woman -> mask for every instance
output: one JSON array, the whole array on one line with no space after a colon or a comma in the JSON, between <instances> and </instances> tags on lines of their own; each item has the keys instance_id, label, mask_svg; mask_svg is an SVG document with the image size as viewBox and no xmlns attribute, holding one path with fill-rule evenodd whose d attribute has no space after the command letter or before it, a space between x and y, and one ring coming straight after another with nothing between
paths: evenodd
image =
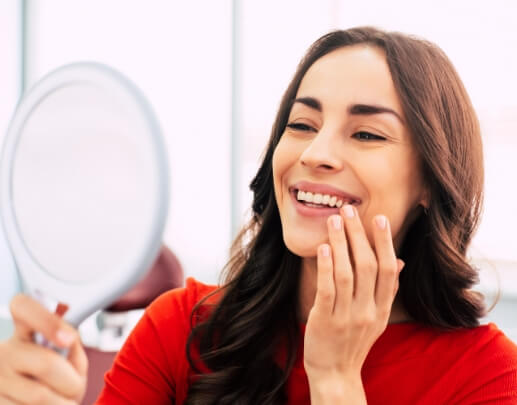
<instances>
[{"instance_id":1,"label":"woman","mask_svg":"<svg viewBox=\"0 0 517 405\"><path fill-rule=\"evenodd\" d=\"M397 33L389 33L370 28L358 28L326 34L309 49L282 99L262 165L250 186L254 193L252 221L236 240L222 289L189 279L186 288L165 293L150 306L117 357L98 404L150 403L221 404L354 404L517 403L517 347L493 325L478 326L484 311L482 297L469 289L477 279L477 272L466 260L465 255L481 212L483 178L482 149L478 121L465 89L445 54L432 44ZM32 395L48 400L40 403L65 404L81 398L85 384L86 360L75 331L25 296L17 296L11 306L17 330L11 340L1 345L0 398L6 403L33 403ZM33 331L39 331L60 346L71 348L68 361L30 342Z\"/></svg>"}]
</instances>

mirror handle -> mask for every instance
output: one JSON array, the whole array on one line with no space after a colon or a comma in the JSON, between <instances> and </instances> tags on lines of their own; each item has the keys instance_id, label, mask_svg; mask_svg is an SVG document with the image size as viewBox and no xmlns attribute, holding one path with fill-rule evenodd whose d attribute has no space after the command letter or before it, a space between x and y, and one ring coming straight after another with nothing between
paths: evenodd
<instances>
[{"instance_id":1,"label":"mirror handle","mask_svg":"<svg viewBox=\"0 0 517 405\"><path fill-rule=\"evenodd\" d=\"M60 303L56 300L49 297L39 290L36 290L30 295L43 305L46 309L57 314L62 317L69 307L65 304ZM56 346L51 342L46 339L40 332L36 332L33 338L34 342L42 346L53 350L64 357L68 357L69 349L67 348L60 348Z\"/></svg>"}]
</instances>

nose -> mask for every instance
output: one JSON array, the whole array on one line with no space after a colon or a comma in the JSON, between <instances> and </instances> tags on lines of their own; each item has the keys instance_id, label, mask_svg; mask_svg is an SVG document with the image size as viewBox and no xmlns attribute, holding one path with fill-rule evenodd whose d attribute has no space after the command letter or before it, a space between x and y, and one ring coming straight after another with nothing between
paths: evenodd
<instances>
[{"instance_id":1,"label":"nose","mask_svg":"<svg viewBox=\"0 0 517 405\"><path fill-rule=\"evenodd\" d=\"M339 138L340 135L334 131L321 128L320 130L307 146L301 155L300 160L302 165L320 171L337 171L341 170L343 166L343 162L340 155Z\"/></svg>"}]
</instances>

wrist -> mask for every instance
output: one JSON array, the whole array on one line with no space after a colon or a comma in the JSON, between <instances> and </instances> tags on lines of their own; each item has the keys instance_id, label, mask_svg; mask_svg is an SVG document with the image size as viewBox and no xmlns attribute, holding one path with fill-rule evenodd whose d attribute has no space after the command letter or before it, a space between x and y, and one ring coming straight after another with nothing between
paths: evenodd
<instances>
[{"instance_id":1,"label":"wrist","mask_svg":"<svg viewBox=\"0 0 517 405\"><path fill-rule=\"evenodd\" d=\"M338 375L336 374L309 378L309 384L311 400L312 405L334 404L338 403L357 404L366 404L366 398L360 374L344 375Z\"/></svg>"}]
</instances>

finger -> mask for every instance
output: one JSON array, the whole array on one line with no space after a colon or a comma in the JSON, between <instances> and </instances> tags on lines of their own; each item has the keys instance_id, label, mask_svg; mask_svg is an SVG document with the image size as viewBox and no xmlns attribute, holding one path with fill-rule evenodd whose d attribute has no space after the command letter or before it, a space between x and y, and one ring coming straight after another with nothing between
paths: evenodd
<instances>
[{"instance_id":1,"label":"finger","mask_svg":"<svg viewBox=\"0 0 517 405\"><path fill-rule=\"evenodd\" d=\"M78 337L69 350L68 359L70 363L75 369L80 376L86 378L88 369L88 359L81 341L79 337Z\"/></svg>"},{"instance_id":2,"label":"finger","mask_svg":"<svg viewBox=\"0 0 517 405\"><path fill-rule=\"evenodd\" d=\"M398 279L395 283L395 285L393 289L392 300L393 302L395 299L395 298L397 295L399 287L399 282Z\"/></svg>"},{"instance_id":3,"label":"finger","mask_svg":"<svg viewBox=\"0 0 517 405\"><path fill-rule=\"evenodd\" d=\"M24 341L32 341L34 332L41 332L45 338L59 347L65 348L71 345L75 339L76 335L73 328L65 323L59 316L50 312L38 302L27 295L21 294L17 294L11 301L10 308L15 328L15 336Z\"/></svg>"},{"instance_id":4,"label":"finger","mask_svg":"<svg viewBox=\"0 0 517 405\"><path fill-rule=\"evenodd\" d=\"M17 377L6 378L2 378L0 382L0 391L7 399L7 404L11 403L33 405L31 404L60 405L76 405L76 402L70 399L64 398L41 383L28 377L16 376Z\"/></svg>"},{"instance_id":5,"label":"finger","mask_svg":"<svg viewBox=\"0 0 517 405\"><path fill-rule=\"evenodd\" d=\"M9 356L10 365L17 374L32 377L53 391L58 392L63 396L70 398L74 398L82 391L84 383L84 379L66 359L54 351L32 343L18 341L14 343L16 350L13 350L13 355Z\"/></svg>"},{"instance_id":6,"label":"finger","mask_svg":"<svg viewBox=\"0 0 517 405\"><path fill-rule=\"evenodd\" d=\"M375 301L379 310L389 315L393 300L393 293L398 276L398 264L393 244L390 226L388 219L382 215L378 215L373 218L372 224L375 249L378 265L378 271L375 292Z\"/></svg>"},{"instance_id":7,"label":"finger","mask_svg":"<svg viewBox=\"0 0 517 405\"><path fill-rule=\"evenodd\" d=\"M344 221L347 240L350 246L349 250L352 260L354 272L354 298L357 302L359 307L365 308L367 304L371 303L374 300L375 286L377 275L377 260L374 252L369 242L362 224L357 212L356 208L349 204L346 204L341 211Z\"/></svg>"},{"instance_id":8,"label":"finger","mask_svg":"<svg viewBox=\"0 0 517 405\"><path fill-rule=\"evenodd\" d=\"M317 287L315 300L313 309L324 314L331 314L333 310L335 298L335 289L333 271L333 267L331 247L327 244L323 244L318 247L317 256Z\"/></svg>"},{"instance_id":9,"label":"finger","mask_svg":"<svg viewBox=\"0 0 517 405\"><path fill-rule=\"evenodd\" d=\"M333 215L328 218L327 223L330 244L332 248L332 256L334 268L334 278L336 293L334 308L334 313L338 313L341 317L349 308L353 295L354 280L352 267L348 251L348 245L344 230L342 217L338 215Z\"/></svg>"},{"instance_id":10,"label":"finger","mask_svg":"<svg viewBox=\"0 0 517 405\"><path fill-rule=\"evenodd\" d=\"M404 261L401 261L403 260L397 258L397 269L398 275L396 278L396 280L393 292L393 298L394 300L396 296L399 288L399 277L401 272L405 265Z\"/></svg>"}]
</instances>

